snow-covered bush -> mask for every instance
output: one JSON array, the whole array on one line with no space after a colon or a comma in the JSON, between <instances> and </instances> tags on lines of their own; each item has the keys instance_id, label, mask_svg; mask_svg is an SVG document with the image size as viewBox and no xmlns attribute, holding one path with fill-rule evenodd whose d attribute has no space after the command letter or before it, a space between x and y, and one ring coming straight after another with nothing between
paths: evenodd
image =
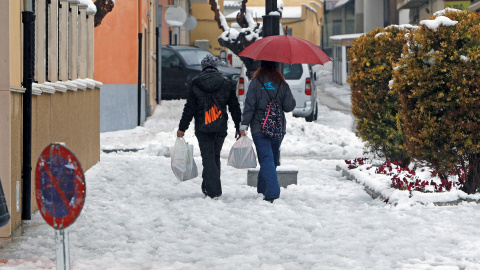
<instances>
[{"instance_id":1,"label":"snow-covered bush","mask_svg":"<svg viewBox=\"0 0 480 270\"><path fill-rule=\"evenodd\" d=\"M470 194L475 192L480 186L480 91L479 85L480 71L480 15L464 10L447 9L436 13L428 20L420 21L420 28L406 35L407 42L403 52L403 56L394 69L392 86L398 93L401 103L402 127L406 140L407 153L413 158L429 162L442 179L447 179L447 175L459 165L467 173L464 191Z\"/></svg>"},{"instance_id":2,"label":"snow-covered bush","mask_svg":"<svg viewBox=\"0 0 480 270\"><path fill-rule=\"evenodd\" d=\"M356 118L357 130L357 135L366 141L370 152L393 161L400 161L408 166L409 159L404 146L404 137L400 123L400 103L397 93L388 87L392 77L392 65L400 58L405 40L405 35L416 27L409 25L398 26L394 25L385 28L378 28L356 39L349 51L350 61L350 74L348 78L352 93L352 112Z\"/></svg>"}]
</instances>

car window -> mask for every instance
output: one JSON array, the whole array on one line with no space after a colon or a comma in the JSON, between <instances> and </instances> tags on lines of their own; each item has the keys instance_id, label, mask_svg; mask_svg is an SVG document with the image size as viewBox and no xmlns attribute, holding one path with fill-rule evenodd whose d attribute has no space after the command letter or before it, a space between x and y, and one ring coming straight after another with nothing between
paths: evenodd
<instances>
[{"instance_id":1,"label":"car window","mask_svg":"<svg viewBox=\"0 0 480 270\"><path fill-rule=\"evenodd\" d=\"M188 50L178 50L178 52L182 57L185 61L187 65L201 65L201 62L203 58L205 58L206 55L210 54L210 52L202 50L194 50L190 49Z\"/></svg>"},{"instance_id":2,"label":"car window","mask_svg":"<svg viewBox=\"0 0 480 270\"><path fill-rule=\"evenodd\" d=\"M289 64L285 64L284 67L284 76L286 80L296 80L301 78L303 70L302 65L303 64L295 64L291 65Z\"/></svg>"},{"instance_id":3,"label":"car window","mask_svg":"<svg viewBox=\"0 0 480 270\"><path fill-rule=\"evenodd\" d=\"M171 64L180 64L180 60L179 58L173 51L169 50L162 50L162 66L165 67L170 67Z\"/></svg>"}]
</instances>

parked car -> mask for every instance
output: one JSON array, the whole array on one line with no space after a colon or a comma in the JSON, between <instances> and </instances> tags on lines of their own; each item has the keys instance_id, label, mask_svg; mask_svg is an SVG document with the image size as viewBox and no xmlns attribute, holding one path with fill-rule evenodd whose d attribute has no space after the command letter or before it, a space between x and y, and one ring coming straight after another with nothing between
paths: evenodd
<instances>
[{"instance_id":1,"label":"parked car","mask_svg":"<svg viewBox=\"0 0 480 270\"><path fill-rule=\"evenodd\" d=\"M201 48L188 46L178 46L164 45L162 48L162 57L161 100L177 99L186 99L188 90L194 77L201 72L201 60L210 52ZM234 87L239 77L239 69L234 68L227 66L224 62L219 60L218 63L218 70L232 83L232 87Z\"/></svg>"},{"instance_id":2,"label":"parked car","mask_svg":"<svg viewBox=\"0 0 480 270\"><path fill-rule=\"evenodd\" d=\"M317 77L316 72L313 72L310 64L292 64L294 65L285 64L283 72L286 81L289 85L296 102L296 106L293 112L292 111L294 117L300 117L305 118L307 122L316 121L318 115L317 92L315 82ZM250 80L246 74L246 69L244 65L242 66L237 85L237 96L239 100L242 111L243 112L245 98Z\"/></svg>"}]
</instances>

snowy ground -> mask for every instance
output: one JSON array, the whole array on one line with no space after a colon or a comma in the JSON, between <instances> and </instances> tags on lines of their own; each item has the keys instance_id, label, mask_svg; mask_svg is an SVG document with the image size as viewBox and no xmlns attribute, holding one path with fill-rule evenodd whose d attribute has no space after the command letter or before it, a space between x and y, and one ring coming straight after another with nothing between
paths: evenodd
<instances>
[{"instance_id":1,"label":"snowy ground","mask_svg":"<svg viewBox=\"0 0 480 270\"><path fill-rule=\"evenodd\" d=\"M474 232L478 230L478 204L465 202L455 206L435 206L431 204L386 204L381 200L373 200L359 183L347 180L335 167L345 160L362 156L363 144L352 132L353 120L349 113L334 111L326 106L319 107L319 121L307 124L303 119L288 117L288 133L282 145L282 166L298 167L298 185L282 189L280 198L272 204L263 201L256 193L256 189L246 185L246 171L226 166L226 158L233 141L233 129L229 131L222 154L222 172L223 194L219 200L205 199L200 190L201 177L181 183L176 180L170 168L169 149L175 141L175 133L184 101L168 101L157 107L155 114L141 127L130 130L101 134L102 149L142 149L137 152L101 154L101 162L86 172L87 196L83 211L75 223L69 227L72 269L290 269L435 269L439 270L462 269L480 269L480 236ZM37 212L25 225L22 235L0 251L0 269L55 269L54 231ZM325 94L336 98L340 104L349 105L348 86L337 86L331 83L331 65L316 68L319 73L319 84ZM202 168L197 143L192 130L187 130L186 139L195 146L197 167Z\"/></svg>"}]
</instances>

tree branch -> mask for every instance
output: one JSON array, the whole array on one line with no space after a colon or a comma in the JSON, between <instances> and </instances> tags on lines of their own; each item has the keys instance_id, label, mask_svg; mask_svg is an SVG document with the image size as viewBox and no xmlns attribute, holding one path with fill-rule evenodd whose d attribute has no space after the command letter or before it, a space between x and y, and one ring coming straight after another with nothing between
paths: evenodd
<instances>
[{"instance_id":1,"label":"tree branch","mask_svg":"<svg viewBox=\"0 0 480 270\"><path fill-rule=\"evenodd\" d=\"M98 0L94 3L97 9L97 11L94 17L94 27L96 27L101 24L102 21L107 14L113 10L114 6L114 2L111 0Z\"/></svg>"},{"instance_id":2,"label":"tree branch","mask_svg":"<svg viewBox=\"0 0 480 270\"><path fill-rule=\"evenodd\" d=\"M244 28L248 27L248 23L245 17L246 9L246 3L249 1L247 0L242 0L241 8L239 12L236 17L237 22L240 26L240 27Z\"/></svg>"},{"instance_id":3,"label":"tree branch","mask_svg":"<svg viewBox=\"0 0 480 270\"><path fill-rule=\"evenodd\" d=\"M222 31L226 31L226 30L220 19L221 15L219 9L218 10L218 5L216 0L209 0L209 4L211 5L211 10L214 11L215 16L214 17L215 21L217 21L218 26Z\"/></svg>"}]
</instances>

